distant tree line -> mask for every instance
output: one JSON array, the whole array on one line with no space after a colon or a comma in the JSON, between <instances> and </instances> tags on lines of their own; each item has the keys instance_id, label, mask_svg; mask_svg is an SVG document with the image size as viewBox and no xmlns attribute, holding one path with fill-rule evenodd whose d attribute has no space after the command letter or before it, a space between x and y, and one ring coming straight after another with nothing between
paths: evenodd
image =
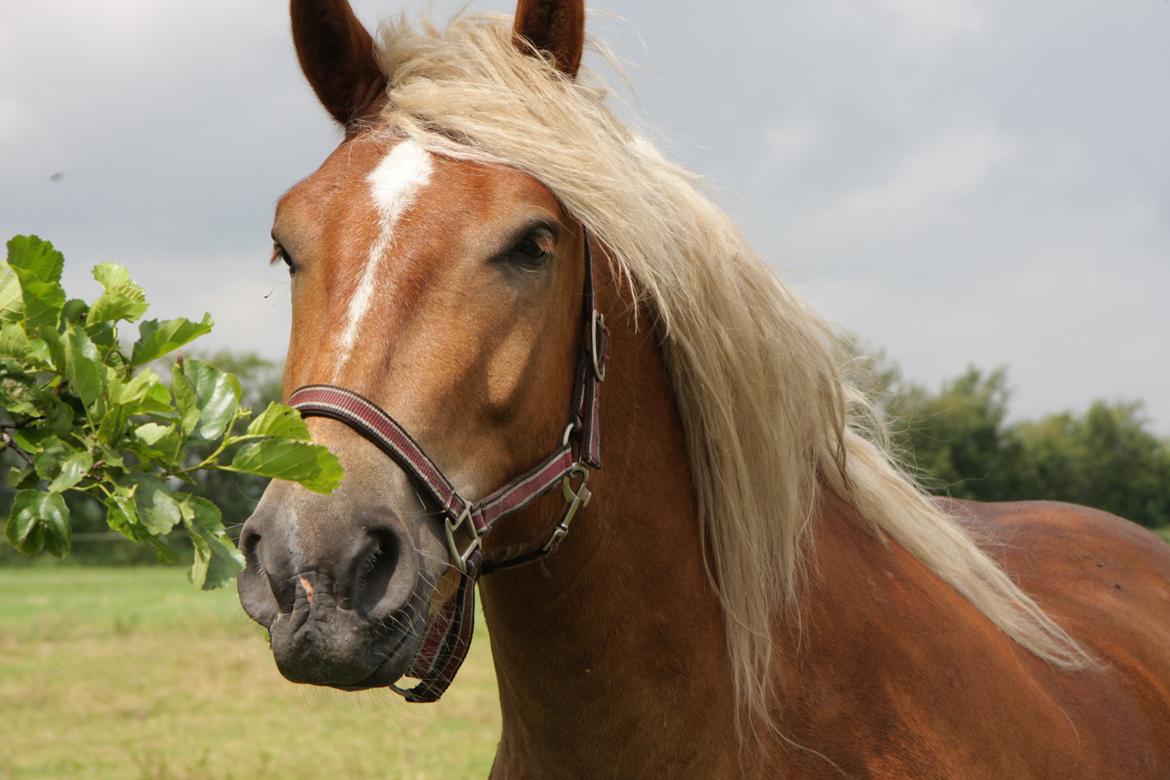
<instances>
[{"instance_id":1,"label":"distant tree line","mask_svg":"<svg viewBox=\"0 0 1170 780\"><path fill-rule=\"evenodd\" d=\"M882 355L855 358L861 382L876 395L891 427L894 445L928 490L958 498L991 501L1042 499L1065 501L1106 510L1150 528L1170 527L1170 440L1154 433L1140 401L1094 401L1085 412L1062 411L1034 420L1009 422L1010 387L1005 368L986 372L973 367L935 391L903 379L897 366Z\"/></svg>"}]
</instances>

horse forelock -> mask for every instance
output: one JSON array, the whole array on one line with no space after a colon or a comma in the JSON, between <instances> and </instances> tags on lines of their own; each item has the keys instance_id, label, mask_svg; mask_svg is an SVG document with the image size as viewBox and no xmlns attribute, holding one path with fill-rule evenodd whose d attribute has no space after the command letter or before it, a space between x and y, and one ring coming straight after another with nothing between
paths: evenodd
<instances>
[{"instance_id":1,"label":"horse forelock","mask_svg":"<svg viewBox=\"0 0 1170 780\"><path fill-rule=\"evenodd\" d=\"M666 160L649 142L629 130L606 109L604 84L586 68L575 81L560 74L553 64L516 49L508 19L460 16L442 31L424 22L418 31L400 21L382 25L378 56L389 83L388 98L379 121L430 152L459 159L505 164L530 174L548 188L603 244L617 277L627 282L632 302L652 308L686 434L701 524L713 564L712 580L721 600L738 701L756 721L771 726L775 618L780 613L798 614L801 584L810 569L811 528L825 489L847 500L880 532L896 539L1025 647L1050 662L1072 668L1087 661L1086 654L1027 597L948 514L926 496L892 458L884 444L884 426L874 405L841 377L839 342L833 330L789 292L747 244L731 219L705 196L700 178Z\"/></svg>"}]
</instances>

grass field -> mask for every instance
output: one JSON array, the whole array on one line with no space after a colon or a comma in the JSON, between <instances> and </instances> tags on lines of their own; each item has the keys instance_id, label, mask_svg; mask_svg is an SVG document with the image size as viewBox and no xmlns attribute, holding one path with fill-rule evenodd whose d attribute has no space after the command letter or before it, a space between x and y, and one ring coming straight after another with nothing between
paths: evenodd
<instances>
[{"instance_id":1,"label":"grass field","mask_svg":"<svg viewBox=\"0 0 1170 780\"><path fill-rule=\"evenodd\" d=\"M29 568L0 570L0 778L128 778L175 779L284 777L289 778L481 778L487 775L499 731L498 704L486 637L481 635L455 685L437 705L408 705L387 691L351 693L294 685L279 677L261 631L241 611L233 588L213 593L196 592L187 582L181 569L169 568Z\"/></svg>"},{"instance_id":2,"label":"grass field","mask_svg":"<svg viewBox=\"0 0 1170 780\"><path fill-rule=\"evenodd\" d=\"M499 731L498 703L482 619L476 625L480 635L456 683L437 705L407 705L386 690L354 694L287 683L277 672L260 629L242 613L233 588L211 593L195 591L178 568L19 567L0 571L0 780L53 778L191 780L279 776L283 778L481 778L487 776ZM1157 532L1170 542L1170 528Z\"/></svg>"}]
</instances>

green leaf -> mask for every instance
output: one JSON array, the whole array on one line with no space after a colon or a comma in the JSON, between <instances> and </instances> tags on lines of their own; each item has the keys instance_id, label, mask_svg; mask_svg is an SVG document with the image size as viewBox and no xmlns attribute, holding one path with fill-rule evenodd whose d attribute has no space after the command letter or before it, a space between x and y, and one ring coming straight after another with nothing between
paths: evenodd
<instances>
[{"instance_id":1,"label":"green leaf","mask_svg":"<svg viewBox=\"0 0 1170 780\"><path fill-rule=\"evenodd\" d=\"M68 328L67 336L64 344L65 372L70 388L82 401L87 408L91 408L102 393L105 375L100 354L83 327L71 324Z\"/></svg>"},{"instance_id":2,"label":"green leaf","mask_svg":"<svg viewBox=\"0 0 1170 780\"><path fill-rule=\"evenodd\" d=\"M174 425L167 425L151 422L139 426L133 434L141 446L133 447L134 451L141 457L148 458L164 464L170 464L178 451L181 438Z\"/></svg>"},{"instance_id":3,"label":"green leaf","mask_svg":"<svg viewBox=\"0 0 1170 780\"><path fill-rule=\"evenodd\" d=\"M209 441L221 438L238 411L242 392L238 379L232 374L224 372L205 362L189 358L173 370L173 387L177 406L181 413L184 432Z\"/></svg>"},{"instance_id":4,"label":"green leaf","mask_svg":"<svg viewBox=\"0 0 1170 780\"><path fill-rule=\"evenodd\" d=\"M64 374L66 365L65 344L67 334L63 332L55 330L42 330L38 333L46 342L48 346L53 365L60 374Z\"/></svg>"},{"instance_id":5,"label":"green leaf","mask_svg":"<svg viewBox=\"0 0 1170 780\"><path fill-rule=\"evenodd\" d=\"M152 534L159 535L168 533L181 519L181 512L177 502L160 479L154 476L144 475L138 481L135 493L135 504L138 520L144 528Z\"/></svg>"},{"instance_id":6,"label":"green leaf","mask_svg":"<svg viewBox=\"0 0 1170 780\"><path fill-rule=\"evenodd\" d=\"M344 471L335 455L322 446L284 440L264 440L246 444L236 452L230 465L223 469L300 482L308 489L321 493L330 493L341 481Z\"/></svg>"},{"instance_id":7,"label":"green leaf","mask_svg":"<svg viewBox=\"0 0 1170 780\"><path fill-rule=\"evenodd\" d=\"M25 555L33 555L45 549L57 557L63 557L70 550L70 516L68 508L60 494L35 490L21 490L15 495L6 527L6 534L12 546Z\"/></svg>"},{"instance_id":8,"label":"green leaf","mask_svg":"<svg viewBox=\"0 0 1170 780\"><path fill-rule=\"evenodd\" d=\"M107 513L106 522L111 529L136 542L141 541L148 536L138 519L135 500L136 486L130 486L118 485L105 502Z\"/></svg>"},{"instance_id":9,"label":"green leaf","mask_svg":"<svg viewBox=\"0 0 1170 780\"><path fill-rule=\"evenodd\" d=\"M148 369L142 371L129 381L125 383L118 371L108 367L107 374L109 404L101 421L100 432L102 440L112 445L117 445L131 416L150 413L170 415L174 412L169 391L154 372Z\"/></svg>"},{"instance_id":10,"label":"green leaf","mask_svg":"<svg viewBox=\"0 0 1170 780\"><path fill-rule=\"evenodd\" d=\"M123 405L136 405L146 397L152 386L161 384L161 380L155 372L149 369L144 369L126 382L110 382L110 400L112 404Z\"/></svg>"},{"instance_id":11,"label":"green leaf","mask_svg":"<svg viewBox=\"0 0 1170 780\"><path fill-rule=\"evenodd\" d=\"M48 489L53 492L62 492L74 487L86 476L93 465L92 456L84 450L78 450L71 453L61 461L55 478L50 482Z\"/></svg>"},{"instance_id":12,"label":"green leaf","mask_svg":"<svg viewBox=\"0 0 1170 780\"><path fill-rule=\"evenodd\" d=\"M55 479L59 473L62 463L75 449L54 435L41 440L39 451L33 460L38 476L45 481L49 481Z\"/></svg>"},{"instance_id":13,"label":"green leaf","mask_svg":"<svg viewBox=\"0 0 1170 780\"><path fill-rule=\"evenodd\" d=\"M16 490L35 487L38 479L33 465L27 463L18 468L12 468L5 474L4 481L9 488Z\"/></svg>"},{"instance_id":14,"label":"green leaf","mask_svg":"<svg viewBox=\"0 0 1170 780\"><path fill-rule=\"evenodd\" d=\"M0 328L0 356L13 357L36 368L48 368L52 365L47 343L42 339L29 337L22 326L17 323L5 323Z\"/></svg>"},{"instance_id":15,"label":"green leaf","mask_svg":"<svg viewBox=\"0 0 1170 780\"><path fill-rule=\"evenodd\" d=\"M71 406L52 392L43 392L38 399L38 412L43 418L48 429L59 436L66 436L76 428L76 410Z\"/></svg>"},{"instance_id":16,"label":"green leaf","mask_svg":"<svg viewBox=\"0 0 1170 780\"><path fill-rule=\"evenodd\" d=\"M23 415L31 417L43 417L41 406L42 394L28 375L13 373L5 376L5 372L0 372L0 407L15 415Z\"/></svg>"},{"instance_id":17,"label":"green leaf","mask_svg":"<svg viewBox=\"0 0 1170 780\"><path fill-rule=\"evenodd\" d=\"M8 262L19 280L23 305L24 320L28 331L35 332L43 328L52 330L56 329L65 300L65 294L60 282L64 260L62 255L53 248L52 244L35 236L16 236L8 242Z\"/></svg>"},{"instance_id":18,"label":"green leaf","mask_svg":"<svg viewBox=\"0 0 1170 780\"><path fill-rule=\"evenodd\" d=\"M143 289L129 278L127 270L122 266L112 263L102 263L93 268L93 277L104 287L104 292L92 306L87 320L90 324L102 322L123 320L133 322L142 316L148 308Z\"/></svg>"},{"instance_id":19,"label":"green leaf","mask_svg":"<svg viewBox=\"0 0 1170 780\"><path fill-rule=\"evenodd\" d=\"M138 366L148 363L179 348L193 340L211 331L213 322L209 314L205 314L201 322L196 323L184 318L161 321L157 320L144 321L140 326L140 337L132 347L131 365Z\"/></svg>"},{"instance_id":20,"label":"green leaf","mask_svg":"<svg viewBox=\"0 0 1170 780\"><path fill-rule=\"evenodd\" d=\"M113 449L99 442L98 451L98 457L104 463L107 473L111 469L120 470L125 468L125 462L123 454L120 449Z\"/></svg>"},{"instance_id":21,"label":"green leaf","mask_svg":"<svg viewBox=\"0 0 1170 780\"><path fill-rule=\"evenodd\" d=\"M23 304L19 279L10 265L5 262L0 264L0 322L20 322L23 318Z\"/></svg>"},{"instance_id":22,"label":"green leaf","mask_svg":"<svg viewBox=\"0 0 1170 780\"><path fill-rule=\"evenodd\" d=\"M111 408L107 408L101 416L97 434L98 440L107 447L119 447L129 421L130 411L126 406L115 406Z\"/></svg>"},{"instance_id":23,"label":"green leaf","mask_svg":"<svg viewBox=\"0 0 1170 780\"><path fill-rule=\"evenodd\" d=\"M33 459L33 464L39 478L50 483L49 490L55 492L63 492L76 486L88 473L93 465L93 459L88 451L54 436L49 436L40 441Z\"/></svg>"},{"instance_id":24,"label":"green leaf","mask_svg":"<svg viewBox=\"0 0 1170 780\"><path fill-rule=\"evenodd\" d=\"M138 438L148 445L153 446L157 444L162 440L174 434L175 430L174 425L162 425L154 422L144 424L136 429L135 434Z\"/></svg>"},{"instance_id":25,"label":"green leaf","mask_svg":"<svg viewBox=\"0 0 1170 780\"><path fill-rule=\"evenodd\" d=\"M91 339L100 349L112 368L119 369L124 362L114 350L118 346L116 329L112 323L107 322L92 324L86 323L85 328Z\"/></svg>"},{"instance_id":26,"label":"green leaf","mask_svg":"<svg viewBox=\"0 0 1170 780\"><path fill-rule=\"evenodd\" d=\"M41 452L45 443L51 440L55 441L57 437L53 437L51 433L41 429L14 429L10 431L10 435L18 447L25 452L31 454L36 454Z\"/></svg>"},{"instance_id":27,"label":"green leaf","mask_svg":"<svg viewBox=\"0 0 1170 780\"><path fill-rule=\"evenodd\" d=\"M159 560L168 563L173 563L179 561L179 556L166 542L165 538L156 536L140 522L137 512L136 497L138 485L117 485L113 493L107 497L105 504L107 515L106 519L109 527L132 541L149 543L154 549Z\"/></svg>"},{"instance_id":28,"label":"green leaf","mask_svg":"<svg viewBox=\"0 0 1170 780\"><path fill-rule=\"evenodd\" d=\"M136 405L136 413L165 413L173 411L171 391L160 381L149 386L141 401Z\"/></svg>"},{"instance_id":29,"label":"green leaf","mask_svg":"<svg viewBox=\"0 0 1170 780\"><path fill-rule=\"evenodd\" d=\"M184 523L192 540L194 551L194 561L189 573L192 583L206 590L216 589L230 582L245 566L244 558L231 541L224 528L220 511L215 505L205 499L183 493L180 497Z\"/></svg>"},{"instance_id":30,"label":"green leaf","mask_svg":"<svg viewBox=\"0 0 1170 780\"><path fill-rule=\"evenodd\" d=\"M62 310L61 315L64 320L68 322L79 322L89 310L89 306L85 301L78 299L71 299L66 301Z\"/></svg>"},{"instance_id":31,"label":"green leaf","mask_svg":"<svg viewBox=\"0 0 1170 780\"><path fill-rule=\"evenodd\" d=\"M158 375L152 369L144 369L127 381L115 377L115 371L108 372L110 403L115 406L125 406L131 414L145 414L150 413L165 414L174 411L170 391L162 382Z\"/></svg>"},{"instance_id":32,"label":"green leaf","mask_svg":"<svg viewBox=\"0 0 1170 780\"><path fill-rule=\"evenodd\" d=\"M179 553L168 544L165 537L158 537L150 536L145 539L154 549L158 561L167 564L179 563L180 557Z\"/></svg>"},{"instance_id":33,"label":"green leaf","mask_svg":"<svg viewBox=\"0 0 1170 780\"><path fill-rule=\"evenodd\" d=\"M297 410L282 404L273 402L265 409L263 413L252 421L247 428L246 435L259 436L270 436L303 441L308 440L310 436L307 426L301 415Z\"/></svg>"}]
</instances>

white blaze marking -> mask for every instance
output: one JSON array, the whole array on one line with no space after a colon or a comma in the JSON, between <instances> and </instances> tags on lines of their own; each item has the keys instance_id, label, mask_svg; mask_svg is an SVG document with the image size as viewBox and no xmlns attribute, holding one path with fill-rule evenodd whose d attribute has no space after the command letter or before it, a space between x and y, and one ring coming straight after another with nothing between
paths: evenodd
<instances>
[{"instance_id":1,"label":"white blaze marking","mask_svg":"<svg viewBox=\"0 0 1170 780\"><path fill-rule=\"evenodd\" d=\"M378 270L382 258L393 243L395 227L402 215L413 203L418 193L429 183L433 170L430 154L413 140L407 139L397 144L367 177L370 193L379 211L380 232L369 251L364 268L349 304L347 321L340 340L340 353L334 375L335 382L350 356L357 339L361 324L372 302Z\"/></svg>"}]
</instances>

